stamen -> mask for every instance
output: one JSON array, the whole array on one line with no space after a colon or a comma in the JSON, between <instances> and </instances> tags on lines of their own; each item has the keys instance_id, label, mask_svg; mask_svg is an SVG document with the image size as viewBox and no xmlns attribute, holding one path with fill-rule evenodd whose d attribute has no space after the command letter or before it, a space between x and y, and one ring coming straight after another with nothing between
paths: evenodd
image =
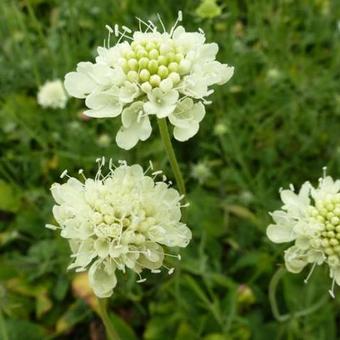
<instances>
[{"instance_id":1,"label":"stamen","mask_svg":"<svg viewBox=\"0 0 340 340\"><path fill-rule=\"evenodd\" d=\"M158 14L160 13L157 13L157 17L160 23L163 30L163 33L167 32L166 31L165 25L164 24L162 20L160 15Z\"/></svg>"},{"instance_id":2,"label":"stamen","mask_svg":"<svg viewBox=\"0 0 340 340\"><path fill-rule=\"evenodd\" d=\"M309 273L304 281L305 284L307 284L309 279L310 279L311 276L316 266L316 262L315 262L312 267Z\"/></svg>"},{"instance_id":3,"label":"stamen","mask_svg":"<svg viewBox=\"0 0 340 340\"><path fill-rule=\"evenodd\" d=\"M146 278L141 278L143 277L139 274L141 273L137 273L137 274L139 278L140 279L135 282L140 283L147 281L146 280Z\"/></svg>"},{"instance_id":4,"label":"stamen","mask_svg":"<svg viewBox=\"0 0 340 340\"><path fill-rule=\"evenodd\" d=\"M105 25L105 26L108 31L107 46L107 48L110 48L111 34L115 32L113 30L109 25ZM105 46L105 39L104 41L104 48Z\"/></svg>"},{"instance_id":5,"label":"stamen","mask_svg":"<svg viewBox=\"0 0 340 340\"><path fill-rule=\"evenodd\" d=\"M171 38L173 34L173 33L177 26L177 24L183 20L183 15L181 10L178 11L178 16L176 20L174 25L172 27L169 34L170 36Z\"/></svg>"},{"instance_id":6,"label":"stamen","mask_svg":"<svg viewBox=\"0 0 340 340\"><path fill-rule=\"evenodd\" d=\"M132 30L126 26L123 25L122 28L124 31L130 34L132 33Z\"/></svg>"},{"instance_id":7,"label":"stamen","mask_svg":"<svg viewBox=\"0 0 340 340\"><path fill-rule=\"evenodd\" d=\"M86 268L80 267L82 268L79 268L75 269L75 272L82 272L86 271Z\"/></svg>"},{"instance_id":8,"label":"stamen","mask_svg":"<svg viewBox=\"0 0 340 340\"><path fill-rule=\"evenodd\" d=\"M155 273L156 274L161 273L161 270L159 269L155 269L151 270L151 273Z\"/></svg>"},{"instance_id":9,"label":"stamen","mask_svg":"<svg viewBox=\"0 0 340 340\"><path fill-rule=\"evenodd\" d=\"M145 32L149 29L150 30L153 28L149 26L151 25L148 24L144 21L138 17L136 17L140 24L142 24L140 23L144 24L147 28ZM141 28L140 31L142 31Z\"/></svg>"},{"instance_id":10,"label":"stamen","mask_svg":"<svg viewBox=\"0 0 340 340\"><path fill-rule=\"evenodd\" d=\"M179 10L178 13L178 21L181 22L182 22L183 18L183 14L181 10Z\"/></svg>"},{"instance_id":11,"label":"stamen","mask_svg":"<svg viewBox=\"0 0 340 340\"><path fill-rule=\"evenodd\" d=\"M62 228L51 224L47 224L44 226L48 229L55 230L60 229Z\"/></svg>"},{"instance_id":12,"label":"stamen","mask_svg":"<svg viewBox=\"0 0 340 340\"><path fill-rule=\"evenodd\" d=\"M113 33L114 32L112 28L108 25L105 25L106 29L110 32L108 33Z\"/></svg>"},{"instance_id":13,"label":"stamen","mask_svg":"<svg viewBox=\"0 0 340 340\"><path fill-rule=\"evenodd\" d=\"M160 176L162 174L162 170L157 170L159 171L155 171L151 174L154 176L155 179L159 174Z\"/></svg>"},{"instance_id":14,"label":"stamen","mask_svg":"<svg viewBox=\"0 0 340 340\"><path fill-rule=\"evenodd\" d=\"M86 176L84 174L84 170L83 169L79 169L78 172L86 182L87 179Z\"/></svg>"},{"instance_id":15,"label":"stamen","mask_svg":"<svg viewBox=\"0 0 340 340\"><path fill-rule=\"evenodd\" d=\"M120 36L119 35L119 28L118 24L115 24L114 27L114 32L116 37Z\"/></svg>"},{"instance_id":16,"label":"stamen","mask_svg":"<svg viewBox=\"0 0 340 340\"><path fill-rule=\"evenodd\" d=\"M335 288L335 278L333 278L331 289L330 288L329 293L333 299L334 298L335 298L334 290Z\"/></svg>"},{"instance_id":17,"label":"stamen","mask_svg":"<svg viewBox=\"0 0 340 340\"><path fill-rule=\"evenodd\" d=\"M324 166L322 169L323 173L323 177L324 179L327 175L327 166Z\"/></svg>"},{"instance_id":18,"label":"stamen","mask_svg":"<svg viewBox=\"0 0 340 340\"><path fill-rule=\"evenodd\" d=\"M66 169L65 169L60 176L60 178L64 178L67 174L68 170Z\"/></svg>"}]
</instances>

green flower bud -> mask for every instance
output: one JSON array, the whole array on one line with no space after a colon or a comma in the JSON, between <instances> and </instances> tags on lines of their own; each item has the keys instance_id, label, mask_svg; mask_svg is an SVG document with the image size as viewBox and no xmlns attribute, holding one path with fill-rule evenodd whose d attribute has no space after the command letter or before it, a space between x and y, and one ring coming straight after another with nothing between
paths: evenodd
<instances>
[{"instance_id":1,"label":"green flower bud","mask_svg":"<svg viewBox=\"0 0 340 340\"><path fill-rule=\"evenodd\" d=\"M125 54L127 55L125 55L127 59L137 58L136 57L135 51L134 53L131 49L130 51Z\"/></svg>"},{"instance_id":2,"label":"green flower bud","mask_svg":"<svg viewBox=\"0 0 340 340\"><path fill-rule=\"evenodd\" d=\"M159 85L161 81L161 79L159 75L155 74L151 76L149 81L152 86L155 87L159 86Z\"/></svg>"},{"instance_id":3,"label":"green flower bud","mask_svg":"<svg viewBox=\"0 0 340 340\"><path fill-rule=\"evenodd\" d=\"M140 80L144 82L149 80L150 76L150 72L146 69L142 69L139 74Z\"/></svg>"},{"instance_id":4,"label":"green flower bud","mask_svg":"<svg viewBox=\"0 0 340 340\"><path fill-rule=\"evenodd\" d=\"M150 52L151 50L155 49L156 46L155 45L153 42L147 42L146 47L145 45L146 50Z\"/></svg>"},{"instance_id":5,"label":"green flower bud","mask_svg":"<svg viewBox=\"0 0 340 340\"><path fill-rule=\"evenodd\" d=\"M158 67L158 72L157 72L159 76L163 79L167 77L169 73L168 68L166 66L162 65Z\"/></svg>"},{"instance_id":6,"label":"green flower bud","mask_svg":"<svg viewBox=\"0 0 340 340\"><path fill-rule=\"evenodd\" d=\"M135 71L129 71L127 75L128 80L132 82L138 82L139 78L138 73Z\"/></svg>"},{"instance_id":7,"label":"green flower bud","mask_svg":"<svg viewBox=\"0 0 340 340\"><path fill-rule=\"evenodd\" d=\"M149 59L145 57L141 58L138 62L140 68L146 68L148 67Z\"/></svg>"},{"instance_id":8,"label":"green flower bud","mask_svg":"<svg viewBox=\"0 0 340 340\"><path fill-rule=\"evenodd\" d=\"M169 71L172 72L177 72L178 70L178 64L175 62L171 62L168 66Z\"/></svg>"},{"instance_id":9,"label":"green flower bud","mask_svg":"<svg viewBox=\"0 0 340 340\"><path fill-rule=\"evenodd\" d=\"M159 65L165 65L165 67L168 63L168 61L167 57L166 57L162 55L161 54L158 58L158 61Z\"/></svg>"},{"instance_id":10,"label":"green flower bud","mask_svg":"<svg viewBox=\"0 0 340 340\"><path fill-rule=\"evenodd\" d=\"M128 62L127 62L130 69L131 70L137 70L138 68L138 63L136 59L132 58L133 59L129 59Z\"/></svg>"},{"instance_id":11,"label":"green flower bud","mask_svg":"<svg viewBox=\"0 0 340 340\"><path fill-rule=\"evenodd\" d=\"M152 88L151 84L147 81L147 82L142 83L141 87L142 91L144 91L146 93L150 92L152 89Z\"/></svg>"},{"instance_id":12,"label":"green flower bud","mask_svg":"<svg viewBox=\"0 0 340 340\"><path fill-rule=\"evenodd\" d=\"M184 57L185 56L181 53L176 53L175 57L175 61L178 63L180 63Z\"/></svg>"},{"instance_id":13,"label":"green flower bud","mask_svg":"<svg viewBox=\"0 0 340 340\"><path fill-rule=\"evenodd\" d=\"M152 49L149 53L149 58L157 60L155 59L158 59L159 55L159 53L157 49Z\"/></svg>"},{"instance_id":14,"label":"green flower bud","mask_svg":"<svg viewBox=\"0 0 340 340\"><path fill-rule=\"evenodd\" d=\"M329 247L327 247L326 249L325 247L325 252L327 255L331 255L335 253L334 252L333 248Z\"/></svg>"},{"instance_id":15,"label":"green flower bud","mask_svg":"<svg viewBox=\"0 0 340 340\"><path fill-rule=\"evenodd\" d=\"M140 49L136 52L136 56L138 60L139 58L139 60L143 58L148 56L148 54L146 50L142 48Z\"/></svg>"},{"instance_id":16,"label":"green flower bud","mask_svg":"<svg viewBox=\"0 0 340 340\"><path fill-rule=\"evenodd\" d=\"M170 79L172 80L173 84L177 84L180 80L180 78L179 74L175 72L171 72L169 76Z\"/></svg>"},{"instance_id":17,"label":"green flower bud","mask_svg":"<svg viewBox=\"0 0 340 340\"><path fill-rule=\"evenodd\" d=\"M150 60L148 64L148 68L151 73L156 73L158 70L158 62L155 60Z\"/></svg>"}]
</instances>

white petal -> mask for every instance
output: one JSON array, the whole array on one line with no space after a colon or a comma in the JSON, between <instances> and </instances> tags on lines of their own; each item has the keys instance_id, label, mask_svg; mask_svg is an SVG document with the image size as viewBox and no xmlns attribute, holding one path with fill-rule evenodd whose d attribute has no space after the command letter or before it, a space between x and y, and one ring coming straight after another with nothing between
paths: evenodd
<instances>
[{"instance_id":1,"label":"white petal","mask_svg":"<svg viewBox=\"0 0 340 340\"><path fill-rule=\"evenodd\" d=\"M112 295L113 290L117 283L115 272L115 267L110 268L106 265L100 260L98 260L91 265L89 272L89 281L90 285L94 291L95 295L101 298L108 297Z\"/></svg>"},{"instance_id":2,"label":"white petal","mask_svg":"<svg viewBox=\"0 0 340 340\"><path fill-rule=\"evenodd\" d=\"M97 118L110 117L114 117L118 116L121 112L123 107L122 103L120 103L118 96L114 94L114 89L109 91L101 92L95 92L91 94L86 98L85 102L87 106L91 109L84 112L86 115Z\"/></svg>"},{"instance_id":3,"label":"white petal","mask_svg":"<svg viewBox=\"0 0 340 340\"><path fill-rule=\"evenodd\" d=\"M156 111L156 115L159 119L167 117L175 110L176 106L177 105L168 105L166 106L158 107L158 110Z\"/></svg>"},{"instance_id":4,"label":"white petal","mask_svg":"<svg viewBox=\"0 0 340 340\"><path fill-rule=\"evenodd\" d=\"M98 238L95 242L94 244L94 248L96 251L99 257L104 258L108 256L110 247L110 242L107 241L109 240L103 239Z\"/></svg>"},{"instance_id":5,"label":"white petal","mask_svg":"<svg viewBox=\"0 0 340 340\"><path fill-rule=\"evenodd\" d=\"M149 119L147 116L143 118L142 117L141 122L138 135L140 140L144 141L148 139L150 136L152 131L152 127Z\"/></svg>"},{"instance_id":6,"label":"white petal","mask_svg":"<svg viewBox=\"0 0 340 340\"><path fill-rule=\"evenodd\" d=\"M213 61L215 58L219 48L218 49L218 45L215 43L208 43L210 44L205 44L200 48L199 52L199 56L198 60L200 63L205 62Z\"/></svg>"},{"instance_id":7,"label":"white petal","mask_svg":"<svg viewBox=\"0 0 340 340\"><path fill-rule=\"evenodd\" d=\"M287 270L293 273L298 273L302 271L304 267L308 264L307 258L305 254L300 252L296 247L292 246L285 251L284 257L285 259L285 263Z\"/></svg>"},{"instance_id":8,"label":"white petal","mask_svg":"<svg viewBox=\"0 0 340 340\"><path fill-rule=\"evenodd\" d=\"M116 136L116 142L119 147L126 150L130 150L132 148L137 144L139 139L137 135L134 130L128 129L121 127Z\"/></svg>"},{"instance_id":9,"label":"white petal","mask_svg":"<svg viewBox=\"0 0 340 340\"><path fill-rule=\"evenodd\" d=\"M123 127L127 128L131 126L133 124L137 122L138 118L143 112L143 102L139 101L132 104L128 107L123 110L122 115L122 121Z\"/></svg>"},{"instance_id":10,"label":"white petal","mask_svg":"<svg viewBox=\"0 0 340 340\"><path fill-rule=\"evenodd\" d=\"M67 74L66 74L65 78L64 83L65 88L69 95L74 97L77 98L85 98L87 94L91 93L93 91L97 88L97 84L86 74L81 73L77 72L71 72Z\"/></svg>"},{"instance_id":11,"label":"white petal","mask_svg":"<svg viewBox=\"0 0 340 340\"><path fill-rule=\"evenodd\" d=\"M294 240L296 236L291 227L272 224L267 227L267 228L266 232L267 236L272 242L279 243L289 242Z\"/></svg>"},{"instance_id":12,"label":"white petal","mask_svg":"<svg viewBox=\"0 0 340 340\"><path fill-rule=\"evenodd\" d=\"M217 83L218 85L222 85L228 82L232 77L234 73L234 67L231 67L225 64L221 64L220 71L220 78L218 82Z\"/></svg>"},{"instance_id":13,"label":"white petal","mask_svg":"<svg viewBox=\"0 0 340 340\"><path fill-rule=\"evenodd\" d=\"M195 122L192 122L191 126L188 128L184 128L174 127L173 133L176 140L181 141L181 142L186 141L192 137L198 132L199 128L199 124Z\"/></svg>"}]
</instances>

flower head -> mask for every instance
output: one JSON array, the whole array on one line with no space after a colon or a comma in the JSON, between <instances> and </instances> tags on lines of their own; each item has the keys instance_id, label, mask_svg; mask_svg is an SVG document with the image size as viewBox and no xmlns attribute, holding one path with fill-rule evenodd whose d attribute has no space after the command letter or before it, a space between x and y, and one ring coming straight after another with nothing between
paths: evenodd
<instances>
[{"instance_id":1,"label":"flower head","mask_svg":"<svg viewBox=\"0 0 340 340\"><path fill-rule=\"evenodd\" d=\"M37 100L40 105L45 108L51 108L55 109L60 108L65 108L67 101L67 97L61 80L56 80L52 81L47 81L42 87L41 86L37 95Z\"/></svg>"},{"instance_id":2,"label":"flower head","mask_svg":"<svg viewBox=\"0 0 340 340\"><path fill-rule=\"evenodd\" d=\"M281 190L281 198L284 204L281 209L271 213L275 223L268 226L267 231L267 235L271 241L276 243L295 242L292 246L285 251L284 257L287 270L294 273L300 273L306 265L313 264L312 269L305 282L307 282L312 272L316 265L327 264L330 270L330 277L333 279L332 288L329 293L334 297L334 284L340 285L340 180L335 181L329 176L324 175L319 181L319 185L315 188L308 182L304 183L298 193L295 193L293 187L286 190Z\"/></svg>"},{"instance_id":3,"label":"flower head","mask_svg":"<svg viewBox=\"0 0 340 340\"><path fill-rule=\"evenodd\" d=\"M69 94L77 98L85 98L85 103L89 109L85 114L94 117L116 117L122 113L122 127L117 135L116 141L119 146L125 149L129 149L136 145L138 141L148 139L151 133L151 126L149 122L149 116L155 116L159 119L167 117L174 128L174 137L180 141L184 141L196 134L199 129L199 122L204 118L206 99L213 91L210 87L215 84L221 85L225 83L232 77L234 68L215 60L218 49L217 43L205 43L205 36L203 31L193 32L186 32L184 28L176 25L182 20L181 11L176 22L168 33L165 29L163 23L159 17L163 32L160 32L154 22L139 20L139 30L134 32L124 26L115 25L114 29L108 26L109 36L107 44L103 47L99 47L95 63L87 62L82 62L78 64L76 72L70 72L65 77L65 87ZM124 124L124 112L136 112L136 103L138 103L138 121L133 128ZM118 40L114 46L110 47L110 33L114 33ZM140 132L147 127L147 132ZM182 112L185 108L189 112Z\"/></svg>"},{"instance_id":4,"label":"flower head","mask_svg":"<svg viewBox=\"0 0 340 340\"><path fill-rule=\"evenodd\" d=\"M116 275L116 269L125 272L126 268L133 270L140 278L139 282L146 281L139 276L143 269L148 269L156 273L163 267L172 273L173 269L165 266L163 262L166 255L180 258L180 256L168 254L164 251L164 247L186 247L191 238L191 232L186 225L180 222L181 216L181 202L182 198L177 191L166 184L164 174L162 180L156 181L161 172L157 171L152 173L152 177L146 175L140 165L129 166L124 162L114 169L110 160L108 175L102 175L102 168L106 159L98 159L98 171L94 179L86 178L81 171L84 182L70 176L65 184L54 183L50 189L57 205L53 206L53 214L60 227L47 225L50 229L60 229L62 237L68 239L73 254L71 256L73 260L69 267L81 271L88 270L90 284L96 295L100 297L107 297L111 295L117 282ZM65 171L62 176L66 175Z\"/></svg>"}]
</instances>

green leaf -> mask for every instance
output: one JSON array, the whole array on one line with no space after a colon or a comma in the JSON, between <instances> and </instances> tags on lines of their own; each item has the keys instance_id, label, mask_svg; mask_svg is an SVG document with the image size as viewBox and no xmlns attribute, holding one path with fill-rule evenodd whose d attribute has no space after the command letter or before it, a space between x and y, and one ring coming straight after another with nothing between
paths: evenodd
<instances>
[{"instance_id":1,"label":"green leaf","mask_svg":"<svg viewBox=\"0 0 340 340\"><path fill-rule=\"evenodd\" d=\"M47 338L47 331L42 327L32 322L24 320L14 319L9 319L5 321L5 322L8 335L10 340L22 339L29 340L42 340Z\"/></svg>"},{"instance_id":2,"label":"green leaf","mask_svg":"<svg viewBox=\"0 0 340 340\"><path fill-rule=\"evenodd\" d=\"M8 183L2 180L0 180L0 210L11 212L17 212L20 206L20 195L17 190L16 190Z\"/></svg>"},{"instance_id":3,"label":"green leaf","mask_svg":"<svg viewBox=\"0 0 340 340\"><path fill-rule=\"evenodd\" d=\"M193 339L198 339L198 336L190 326L188 323L182 322L179 327L176 334L175 340L186 340L190 339L195 340Z\"/></svg>"},{"instance_id":4,"label":"green leaf","mask_svg":"<svg viewBox=\"0 0 340 340\"><path fill-rule=\"evenodd\" d=\"M137 338L132 328L122 319L115 314L111 313L110 314L110 318L114 326L114 327L121 339L128 340L137 340Z\"/></svg>"}]
</instances>

